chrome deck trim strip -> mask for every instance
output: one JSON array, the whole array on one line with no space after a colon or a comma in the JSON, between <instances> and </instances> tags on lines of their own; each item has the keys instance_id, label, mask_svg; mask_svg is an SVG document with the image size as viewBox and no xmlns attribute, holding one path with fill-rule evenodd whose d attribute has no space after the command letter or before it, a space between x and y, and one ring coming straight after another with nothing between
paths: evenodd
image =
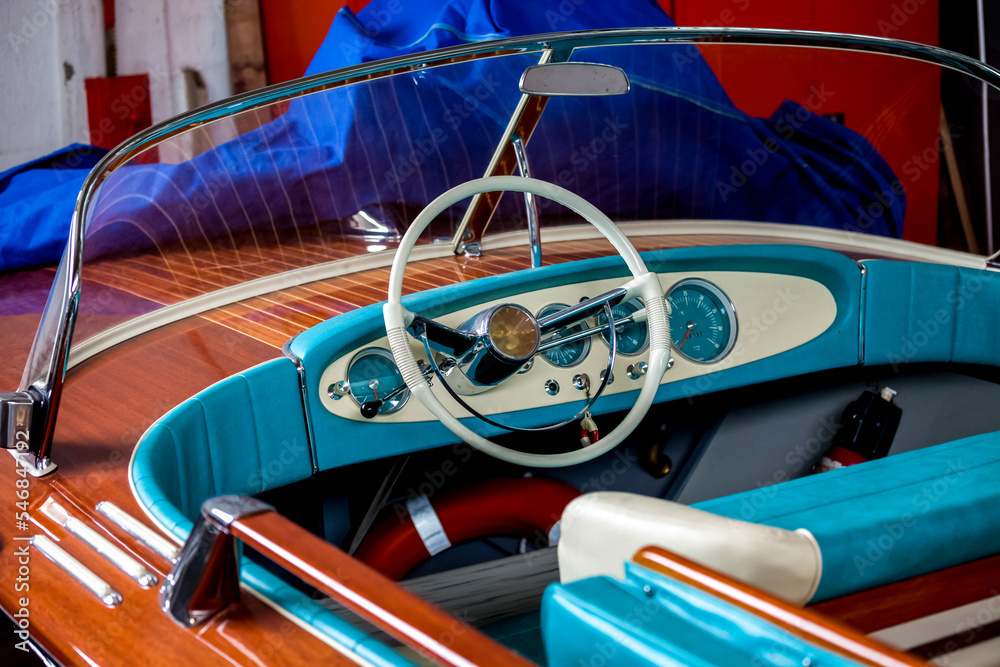
<instances>
[{"instance_id":1,"label":"chrome deck trim strip","mask_svg":"<svg viewBox=\"0 0 1000 667\"><path fill-rule=\"evenodd\" d=\"M147 589L158 584L158 579L154 574L148 571L146 567L84 523L74 517L69 517L63 523L64 528L96 551L138 583L142 587Z\"/></svg>"},{"instance_id":2,"label":"chrome deck trim strip","mask_svg":"<svg viewBox=\"0 0 1000 667\"><path fill-rule=\"evenodd\" d=\"M102 501L96 505L96 510L113 522L129 534L142 542L172 563L178 559L180 550L165 538L143 524L135 518L109 501Z\"/></svg>"},{"instance_id":3,"label":"chrome deck trim strip","mask_svg":"<svg viewBox=\"0 0 1000 667\"><path fill-rule=\"evenodd\" d=\"M31 546L50 560L100 599L106 606L113 607L120 605L123 597L106 582L95 574L45 535L38 534L32 537Z\"/></svg>"}]
</instances>

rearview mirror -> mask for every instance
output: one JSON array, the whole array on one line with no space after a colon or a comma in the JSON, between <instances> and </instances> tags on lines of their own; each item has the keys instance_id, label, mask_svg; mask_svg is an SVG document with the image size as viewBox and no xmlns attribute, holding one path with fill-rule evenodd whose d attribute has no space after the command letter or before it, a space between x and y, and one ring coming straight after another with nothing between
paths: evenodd
<instances>
[{"instance_id":1,"label":"rearview mirror","mask_svg":"<svg viewBox=\"0 0 1000 667\"><path fill-rule=\"evenodd\" d=\"M593 63L558 62L534 65L527 68L522 75L519 88L521 92L529 95L552 96L601 96L626 94L630 88L629 79L623 70L615 66Z\"/></svg>"}]
</instances>

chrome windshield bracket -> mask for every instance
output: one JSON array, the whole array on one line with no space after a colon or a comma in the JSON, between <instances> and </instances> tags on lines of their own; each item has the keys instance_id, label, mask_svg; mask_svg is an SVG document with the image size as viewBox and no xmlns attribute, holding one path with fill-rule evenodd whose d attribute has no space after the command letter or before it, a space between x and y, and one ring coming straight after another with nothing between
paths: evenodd
<instances>
[{"instance_id":1,"label":"chrome windshield bracket","mask_svg":"<svg viewBox=\"0 0 1000 667\"><path fill-rule=\"evenodd\" d=\"M204 622L239 599L239 565L235 539L230 530L232 523L238 519L274 509L269 505L255 499L239 496L220 496L206 501L173 569L159 591L160 607L178 624L185 627L194 627Z\"/></svg>"},{"instance_id":2,"label":"chrome windshield bracket","mask_svg":"<svg viewBox=\"0 0 1000 667\"><path fill-rule=\"evenodd\" d=\"M481 242L477 241L471 242L463 242L460 246L460 251L464 256L471 257L480 257L482 254Z\"/></svg>"},{"instance_id":3,"label":"chrome windshield bracket","mask_svg":"<svg viewBox=\"0 0 1000 667\"><path fill-rule=\"evenodd\" d=\"M531 251L531 268L539 268L542 264L542 259L539 220L539 206L533 193L525 192L524 197L527 216L529 243ZM518 134L511 137L520 176L530 179L530 172L524 142Z\"/></svg>"},{"instance_id":4,"label":"chrome windshield bracket","mask_svg":"<svg viewBox=\"0 0 1000 667\"><path fill-rule=\"evenodd\" d=\"M40 455L41 444L40 440L39 415L41 411L41 401L28 391L0 392L0 442L5 449L9 450L14 459L33 476L38 477L52 472L57 467L48 458Z\"/></svg>"}]
</instances>

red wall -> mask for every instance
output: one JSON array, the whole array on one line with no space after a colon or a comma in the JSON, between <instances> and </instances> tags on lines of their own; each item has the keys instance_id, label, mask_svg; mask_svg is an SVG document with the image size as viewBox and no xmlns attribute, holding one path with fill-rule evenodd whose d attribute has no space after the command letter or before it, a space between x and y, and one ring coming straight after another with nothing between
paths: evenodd
<instances>
[{"instance_id":1,"label":"red wall","mask_svg":"<svg viewBox=\"0 0 1000 667\"><path fill-rule=\"evenodd\" d=\"M912 61L881 56L851 55L808 49L775 50L764 67L758 58L740 58L740 51L759 53L759 47L705 46L701 50L735 103L750 114L768 117L786 97L804 105L815 91L825 91L827 100L813 110L820 114L841 113L847 126L867 137L889 164L907 191L907 212L903 238L935 245L937 236L938 163L928 164L926 157L937 152L939 132L940 81L938 68ZM846 32L887 37L936 45L938 38L938 0L799 1L752 0L660 0L679 26L758 27ZM889 98L885 91L896 91Z\"/></svg>"},{"instance_id":2,"label":"red wall","mask_svg":"<svg viewBox=\"0 0 1000 667\"><path fill-rule=\"evenodd\" d=\"M264 39L267 58L268 82L272 84L299 78L304 74L309 63L323 41L337 12L343 6L348 6L356 13L367 4L367 0L260 0Z\"/></svg>"}]
</instances>

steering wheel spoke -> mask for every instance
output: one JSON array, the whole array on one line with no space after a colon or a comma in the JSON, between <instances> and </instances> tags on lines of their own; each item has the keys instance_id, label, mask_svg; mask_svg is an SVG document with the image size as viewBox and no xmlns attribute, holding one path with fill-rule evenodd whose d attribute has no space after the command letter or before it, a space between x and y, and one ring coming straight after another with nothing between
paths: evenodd
<instances>
[{"instance_id":1,"label":"steering wheel spoke","mask_svg":"<svg viewBox=\"0 0 1000 667\"><path fill-rule=\"evenodd\" d=\"M460 331L418 314L414 314L412 319L407 327L407 332L414 338L420 340L426 339L431 349L453 357L457 357L465 354L477 344L477 336L472 333Z\"/></svg>"},{"instance_id":2,"label":"steering wheel spoke","mask_svg":"<svg viewBox=\"0 0 1000 667\"><path fill-rule=\"evenodd\" d=\"M617 288L602 294L592 297L538 320L539 330L544 334L552 332L598 314L606 303L612 307L625 299L628 291L624 288Z\"/></svg>"}]
</instances>

